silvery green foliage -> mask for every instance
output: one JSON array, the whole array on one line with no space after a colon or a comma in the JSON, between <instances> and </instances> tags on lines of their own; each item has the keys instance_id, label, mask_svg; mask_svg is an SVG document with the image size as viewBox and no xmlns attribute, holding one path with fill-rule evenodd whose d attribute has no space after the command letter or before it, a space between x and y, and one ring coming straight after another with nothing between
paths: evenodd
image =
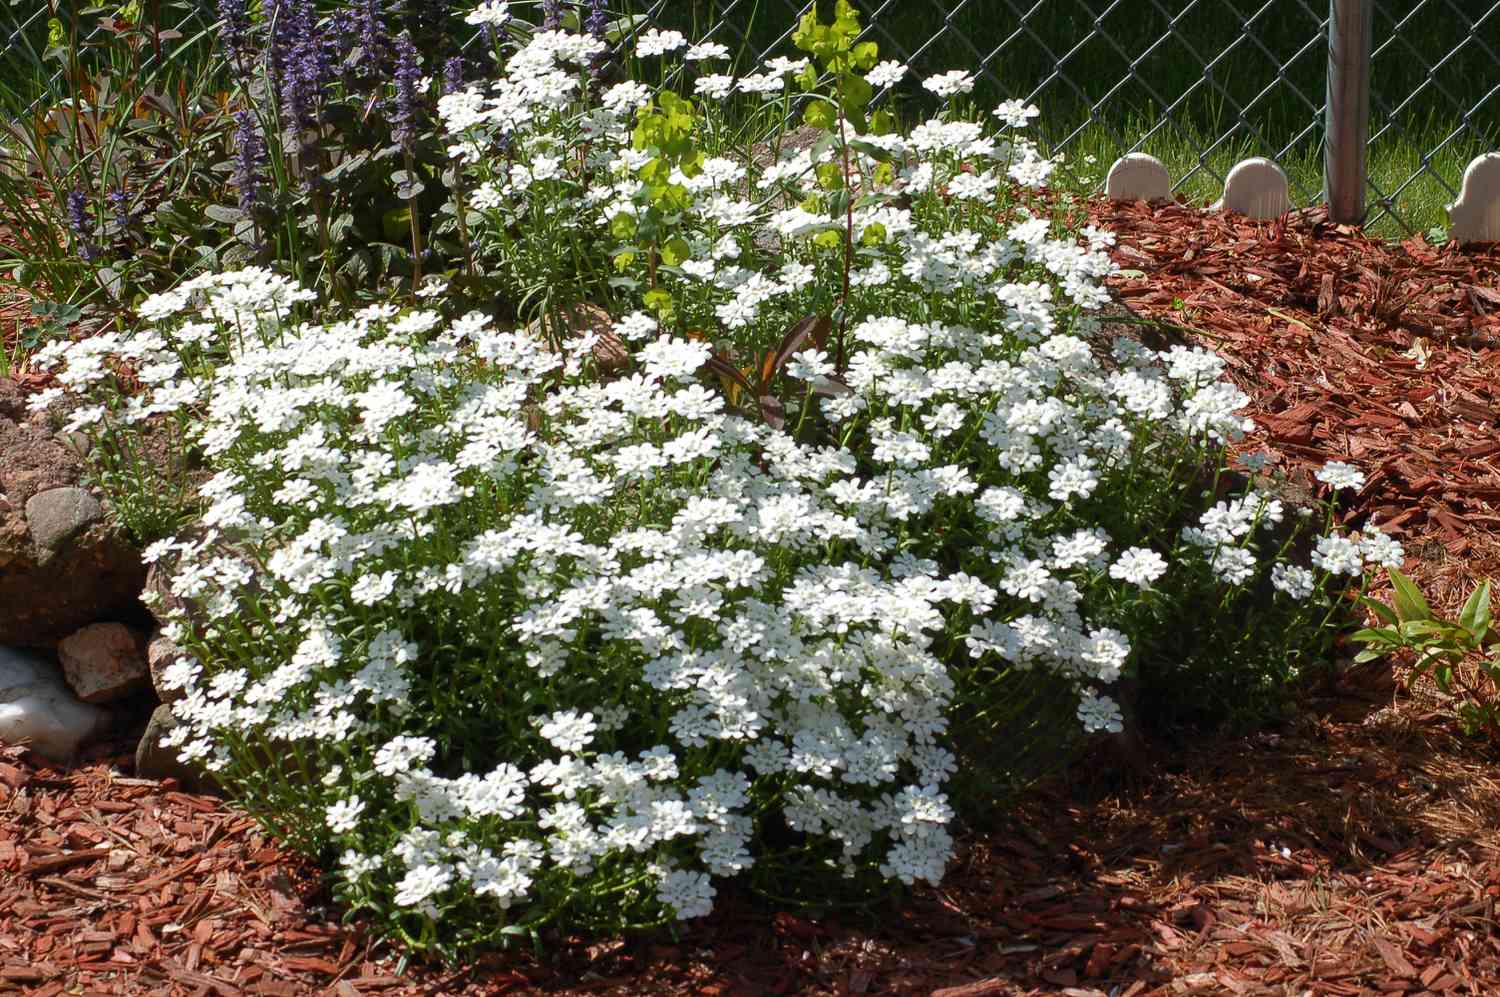
<instances>
[{"instance_id":1,"label":"silvery green foliage","mask_svg":"<svg viewBox=\"0 0 1500 997\"><path fill-rule=\"evenodd\" d=\"M852 210L862 254L843 305L844 364L810 343L787 359L785 423L751 417L707 371L720 346L684 329L720 327L741 351L776 342L791 319L830 305L845 257L803 176L821 153L803 150L756 173L725 159L681 179L692 201L676 229L689 254L659 274L672 309L621 308L612 331L632 348L626 371L604 379L593 368L594 330L549 343L478 315L372 306L343 321L294 322L289 311L309 295L272 273L253 270L197 278L142 305L143 329L43 352L65 388L99 397L75 422L181 416L215 473L202 489L204 533L153 544L182 603L166 633L190 652L167 675L181 689L182 754L204 760L304 847L338 853L342 895L421 943L493 941L508 924L638 924L706 915L722 878L788 876L802 856L844 875L937 883L953 853L950 724L975 673L1043 669L1075 685L1084 730L1120 730L1122 712L1103 690L1130 668L1137 608L1178 577L1220 597L1268 578L1287 601L1321 614L1327 578L1369 557L1400 557L1391 545L1324 546L1316 571L1280 561L1280 501L1252 490L1204 508L1181 478L1249 428L1217 358L1201 350L1154 352L1126 339L1101 356L1084 309L1102 301L1108 233L1055 234L1049 219L996 209L1001 180L1039 184L1046 165L1020 140L1000 142L972 122L934 120L858 164L874 181L887 152L904 158L887 177L911 202L876 200ZM634 91L570 118L593 141L570 151L569 99L594 50L585 38L539 33L496 87L443 98L457 155L492 173L486 210L590 229L638 206L625 131L643 96ZM795 207L758 206L737 196L773 177L805 195ZM109 371L120 360L137 370L142 390L122 401ZM516 157L504 172L484 155L502 126ZM1007 126L1030 116L1007 105Z\"/></svg>"}]
</instances>

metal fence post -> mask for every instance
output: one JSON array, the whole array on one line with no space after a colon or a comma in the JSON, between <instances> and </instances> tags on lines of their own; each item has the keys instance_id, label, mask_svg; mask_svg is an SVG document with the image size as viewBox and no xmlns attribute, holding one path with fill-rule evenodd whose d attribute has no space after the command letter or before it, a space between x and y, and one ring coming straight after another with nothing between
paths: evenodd
<instances>
[{"instance_id":1,"label":"metal fence post","mask_svg":"<svg viewBox=\"0 0 1500 997\"><path fill-rule=\"evenodd\" d=\"M1332 222L1358 224L1365 219L1366 148L1369 134L1369 106L1373 8L1373 0L1332 0L1327 36L1329 48L1326 89L1324 166L1324 193Z\"/></svg>"}]
</instances>

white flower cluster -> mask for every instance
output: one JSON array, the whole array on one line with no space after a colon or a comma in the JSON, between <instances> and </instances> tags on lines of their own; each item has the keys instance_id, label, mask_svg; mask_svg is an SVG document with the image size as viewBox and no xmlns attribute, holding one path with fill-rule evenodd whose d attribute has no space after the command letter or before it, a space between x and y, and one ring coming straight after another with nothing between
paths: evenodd
<instances>
[{"instance_id":1,"label":"white flower cluster","mask_svg":"<svg viewBox=\"0 0 1500 997\"><path fill-rule=\"evenodd\" d=\"M1123 632L1087 623L1082 587L1091 572L1146 586L1172 568L1158 550L1115 547L1104 529L1053 530L1062 511L1088 499L1109 474L1142 457L1131 448L1144 434L1239 428L1224 394L1208 384L1171 403L1173 358L1130 346L1125 374L1104 371L1083 340L1056 332L1008 359L1009 334L882 316L855 325L848 379L866 414L848 417L852 449L809 445L730 413L693 376L708 355L701 345L660 335L644 344L637 373L603 385L579 376L577 361L471 315L445 326L433 314L369 308L344 323L294 326L269 320L286 296L270 282L259 336L200 338L184 357L168 347L250 282L231 274L157 309L158 328L113 342L118 356L140 364L217 362L210 374L155 389L190 392L204 413L197 437L221 469L206 486L208 537L155 544L152 557L175 556L174 593L204 606L211 628L242 627L239 648L261 647L254 664L205 674L196 662L173 667L189 755L225 760L224 735L327 745L363 776L362 791L327 804L328 832L358 840L364 817L397 806L415 817L394 857L396 903L425 911L455 888L519 904L549 867L579 877L630 854L662 862L661 896L683 917L706 910L710 876L731 876L753 864L754 785L779 784L789 826L833 841L847 870L878 848L882 871L903 881L939 879L951 849L942 784L955 766L943 740L954 682L933 644L953 618L969 618L968 654L1057 671L1084 684L1116 680L1131 651ZM432 645L460 646L500 682L499 700L528 685L549 689L559 707L518 733L489 771L439 774L437 740L413 732L413 694L461 663ZM1231 583L1255 569L1254 557L1226 558L1254 526L1281 519L1278 501L1253 495L1213 507L1185 535ZM970 507L987 529L956 571L939 567L940 545L924 526L941 508ZM1118 709L1090 688L1078 713L1087 730L1118 728ZM99 363L97 344L53 351L70 383ZM535 427L522 404L557 374L567 382L544 396ZM1305 595L1301 577L1282 568L1277 587ZM256 550L254 559L227 554L224 538ZM1320 547L1321 566L1342 571L1335 550ZM490 527L474 508L510 509Z\"/></svg>"},{"instance_id":2,"label":"white flower cluster","mask_svg":"<svg viewBox=\"0 0 1500 997\"><path fill-rule=\"evenodd\" d=\"M625 370L601 380L588 362L595 332L556 344L467 315L373 305L335 322L291 322L286 311L306 294L261 270L201 278L143 305L144 329L43 352L68 390L103 392L117 360L141 372L124 418L190 414L193 438L215 472L202 488L204 532L154 544L148 556L170 566L172 593L193 606L170 629L192 654L170 668L183 753L221 770L286 751L337 773L309 805L353 892L435 920L463 900L554 910L590 888L652 916L698 917L712 909L715 881L769 861L759 834L772 821L804 836L800 845L848 876L866 868L905 883L939 880L953 852L947 785L958 764L947 736L964 672L1046 670L1079 690L1078 722L1087 732L1120 730L1121 709L1099 689L1129 669L1134 638L1114 608L1196 570L1231 588L1263 577L1292 598L1311 598L1325 579L1263 555L1255 537L1284 518L1280 501L1257 491L1216 504L1183 530L1130 507L1130 483L1161 479L1250 428L1216 357L1202 350L1153 351L1124 339L1102 357L1078 311L1105 301L1107 233L1056 239L1048 219L994 212L1002 186L1037 184L1050 167L1018 138L1001 143L972 123L938 118L851 155L855 170L913 198L860 201L847 216L864 251L851 277L842 349L809 343L790 356L788 430L733 408L706 372L717 346L633 302L612 326L631 353ZM477 183L474 205L509 224L598 230L646 210L631 123L652 92L628 81L577 107L578 74L599 44L564 32L535 32L499 82L443 97L440 111ZM762 165L708 157L693 176L675 175L691 204L678 219L689 256L658 276L696 324L764 344L831 296L844 275L817 237L838 224L817 207L819 151L803 150ZM1399 545L1374 537L1323 539L1313 562L1325 575L1399 557ZM688 43L672 32L641 36L637 54L671 54ZM966 93L972 78L957 72L927 81L941 95ZM794 193L796 207L764 209L747 198L771 190ZM777 87L802 67L783 59L766 67ZM996 115L1018 129L1031 109L1008 103ZM504 164L484 158L502 136L511 149ZM503 21L507 5L489 2L475 16Z\"/></svg>"},{"instance_id":3,"label":"white flower cluster","mask_svg":"<svg viewBox=\"0 0 1500 997\"><path fill-rule=\"evenodd\" d=\"M438 108L455 156L468 165L474 191L472 203L497 220L479 238L512 239L518 223L541 241L562 225L579 233L606 232L617 218L638 218L645 212L652 187L638 175L654 158L631 143L635 118L652 93L635 80L616 84L585 114L569 116L564 109L577 80L570 67L588 56L583 43L564 44L556 32L535 38L509 62L504 78L441 98ZM1100 279L1112 270L1105 245L1050 239L1048 219L1027 219L998 239L963 225L938 234L917 231L911 210L894 206L894 195L940 192L983 215L1009 183L1039 188L1054 169L1033 144L1015 135L999 141L974 123L936 118L918 125L909 135L868 136L864 147L849 150L855 182L870 186L883 164L893 170L886 199L853 209L853 237L882 247L852 279L859 286L878 288L896 271L934 294L958 287L1010 295L1012 330L1038 335L1050 331L1052 286L1038 283L1016 288L1007 277L1014 261L1039 265L1078 306L1095 307L1108 300ZM691 177L676 169L670 179L690 194L692 206L682 215L690 256L677 266L656 275L665 287L705 301L711 322L738 331L812 293L819 271L809 239L839 227L837 219L803 206L821 193L816 166L835 161L835 150L825 147L788 149L776 162L743 164L712 156ZM707 99L721 100L736 90L776 96L806 60L769 59L765 72L740 79L710 72L697 76L693 90ZM637 54L668 54L686 43L677 33L652 30L638 39ZM770 272L747 266L750 249L769 240L788 264ZM974 84L970 75L956 71L928 79L927 86L944 96L964 92ZM557 150L569 144L572 130L587 138L589 151L560 172ZM1009 100L994 111L1003 122L1022 125L1036 110ZM872 82L898 80L905 67L887 61L871 71ZM509 151L503 171L477 154L502 142ZM549 211L538 211L537 181L549 182ZM770 211L766 193L780 192L792 206Z\"/></svg>"}]
</instances>

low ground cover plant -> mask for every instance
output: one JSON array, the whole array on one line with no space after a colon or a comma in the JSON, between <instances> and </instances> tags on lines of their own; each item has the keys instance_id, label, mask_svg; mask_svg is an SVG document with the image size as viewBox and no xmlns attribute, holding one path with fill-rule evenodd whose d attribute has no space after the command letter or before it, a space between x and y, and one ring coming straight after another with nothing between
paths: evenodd
<instances>
[{"instance_id":1,"label":"low ground cover plant","mask_svg":"<svg viewBox=\"0 0 1500 997\"><path fill-rule=\"evenodd\" d=\"M1276 689L1325 651L1339 595L1372 564L1399 565L1400 546L1378 533L1347 537L1227 468L1223 446L1245 432L1244 402L1211 352L1104 339L1089 312L1106 301L1109 233L1061 226L1038 195L1051 166L1022 135L1034 108L966 106L971 76L958 70L923 81L950 109L907 130L869 104L875 88L905 72L859 38L856 13L841 1L830 24L809 13L792 38L800 53L737 77L713 71L722 49L653 30L635 41L636 78L605 85L592 72L603 43L581 31L529 31L507 55L501 76L448 93L439 104L456 170L472 191L477 273L533 302L542 322L516 328L454 305L441 281L427 282L428 308L373 304L349 311L283 274L255 268L196 277L143 303L136 328L42 351L62 387L90 397L69 428L172 422L208 469L198 528L153 542L146 555L167 570L182 755L205 763L280 835L335 868L339 897L412 945L448 954L561 925L614 929L702 917L727 878L780 897L805 889L863 894L944 876L974 744L1007 764L991 720L1038 674L1074 690L1072 716L1047 733L1059 753L1076 733L1120 730L1125 716L1109 690L1128 677L1154 688ZM782 121L794 109L815 140L707 156L701 136L736 133L735 93ZM572 322L582 305L605 308L608 323ZM1350 487L1357 471L1330 465L1329 486ZM507 4L486 2L476 14L503 24Z\"/></svg>"},{"instance_id":2,"label":"low ground cover plant","mask_svg":"<svg viewBox=\"0 0 1500 997\"><path fill-rule=\"evenodd\" d=\"M1486 579L1475 588L1454 620L1441 616L1432 609L1415 583L1394 567L1387 571L1394 592L1390 603L1368 598L1361 600L1374 615L1376 625L1359 631L1350 638L1366 646L1354 657L1356 662L1370 661L1390 654L1407 653L1411 656L1413 681L1428 675L1441 693L1456 703L1459 720L1469 734L1482 732L1488 738L1500 737L1500 699L1495 692L1500 684L1500 660L1491 649L1500 641L1492 628L1491 604L1492 580Z\"/></svg>"}]
</instances>

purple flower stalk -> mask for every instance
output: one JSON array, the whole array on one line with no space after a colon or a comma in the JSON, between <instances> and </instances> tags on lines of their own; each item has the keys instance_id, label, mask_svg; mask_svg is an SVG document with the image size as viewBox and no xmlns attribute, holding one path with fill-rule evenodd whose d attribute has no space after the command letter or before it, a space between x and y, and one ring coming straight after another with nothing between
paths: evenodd
<instances>
[{"instance_id":1,"label":"purple flower stalk","mask_svg":"<svg viewBox=\"0 0 1500 997\"><path fill-rule=\"evenodd\" d=\"M416 139L420 125L420 109L417 88L421 75L417 52L408 33L404 33L396 39L395 97L390 119L393 139L396 143L409 150Z\"/></svg>"},{"instance_id":2,"label":"purple flower stalk","mask_svg":"<svg viewBox=\"0 0 1500 997\"><path fill-rule=\"evenodd\" d=\"M249 14L247 0L218 0L218 11L221 19L220 30L224 45L232 61L237 63L242 62L249 51L249 33L251 24Z\"/></svg>"},{"instance_id":3,"label":"purple flower stalk","mask_svg":"<svg viewBox=\"0 0 1500 997\"><path fill-rule=\"evenodd\" d=\"M390 54L390 36L386 26L386 16L381 0L360 0L358 15L358 33L359 45L362 51L361 63L366 79L374 79L383 76Z\"/></svg>"},{"instance_id":4,"label":"purple flower stalk","mask_svg":"<svg viewBox=\"0 0 1500 997\"><path fill-rule=\"evenodd\" d=\"M296 0L267 0L264 11L270 33L265 53L267 69L272 85L278 93L282 87L287 67L298 40L298 15L296 9Z\"/></svg>"},{"instance_id":5,"label":"purple flower stalk","mask_svg":"<svg viewBox=\"0 0 1500 997\"><path fill-rule=\"evenodd\" d=\"M561 0L542 0L541 6L543 14L542 29L548 31L560 30L562 23L562 7Z\"/></svg>"},{"instance_id":6,"label":"purple flower stalk","mask_svg":"<svg viewBox=\"0 0 1500 997\"><path fill-rule=\"evenodd\" d=\"M241 110L234 115L236 123L236 154L233 173L233 182L239 193L239 208L250 216L264 208L264 169L267 159L266 148L256 116L250 110Z\"/></svg>"},{"instance_id":7,"label":"purple flower stalk","mask_svg":"<svg viewBox=\"0 0 1500 997\"><path fill-rule=\"evenodd\" d=\"M106 199L111 209L115 221L120 231L123 232L129 229L135 220L129 210L129 197L121 186L106 193Z\"/></svg>"},{"instance_id":8,"label":"purple flower stalk","mask_svg":"<svg viewBox=\"0 0 1500 997\"><path fill-rule=\"evenodd\" d=\"M607 8L604 0L590 0L590 12L584 23L585 31L596 40L607 41L607 31L610 21Z\"/></svg>"},{"instance_id":9,"label":"purple flower stalk","mask_svg":"<svg viewBox=\"0 0 1500 997\"><path fill-rule=\"evenodd\" d=\"M70 228L77 240L79 257L85 262L91 262L98 256L98 249L89 241L93 226L88 213L88 197L80 190L74 189L66 196L65 203Z\"/></svg>"},{"instance_id":10,"label":"purple flower stalk","mask_svg":"<svg viewBox=\"0 0 1500 997\"><path fill-rule=\"evenodd\" d=\"M584 23L585 31L596 40L607 43L610 20L604 0L590 0L590 12ZM591 79L597 80L602 77L609 60L609 52L607 48L593 56L588 67Z\"/></svg>"},{"instance_id":11,"label":"purple flower stalk","mask_svg":"<svg viewBox=\"0 0 1500 997\"><path fill-rule=\"evenodd\" d=\"M319 124L324 93L335 74L329 40L319 26L313 0L273 0L270 12L272 31L266 57L268 70L281 111L285 128L299 132Z\"/></svg>"},{"instance_id":12,"label":"purple flower stalk","mask_svg":"<svg viewBox=\"0 0 1500 997\"><path fill-rule=\"evenodd\" d=\"M465 69L463 57L455 54L444 63L444 79L443 90L444 94L450 94L462 90L465 82Z\"/></svg>"}]
</instances>

